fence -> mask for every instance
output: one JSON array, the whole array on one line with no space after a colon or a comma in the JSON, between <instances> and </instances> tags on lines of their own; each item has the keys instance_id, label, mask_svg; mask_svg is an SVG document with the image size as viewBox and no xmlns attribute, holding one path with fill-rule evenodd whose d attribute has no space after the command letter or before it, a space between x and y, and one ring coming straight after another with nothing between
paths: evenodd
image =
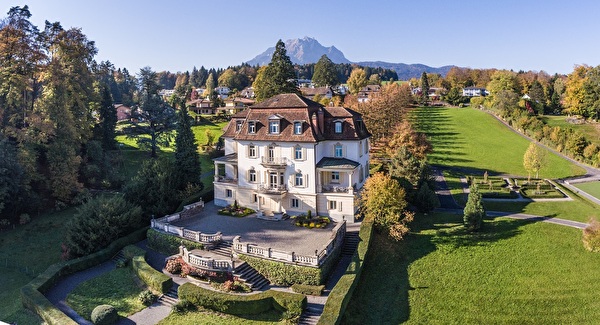
<instances>
[{"instance_id":1,"label":"fence","mask_svg":"<svg viewBox=\"0 0 600 325\"><path fill-rule=\"evenodd\" d=\"M213 244L222 240L222 235L220 231L214 234L206 234L201 232L188 229L184 227L176 226L169 224L172 222L184 219L192 216L202 211L204 207L204 201L200 201L198 202L184 206L184 208L181 212L173 214L160 218L151 220L151 228L162 231L167 233L174 234L180 237L197 242Z\"/></svg>"}]
</instances>

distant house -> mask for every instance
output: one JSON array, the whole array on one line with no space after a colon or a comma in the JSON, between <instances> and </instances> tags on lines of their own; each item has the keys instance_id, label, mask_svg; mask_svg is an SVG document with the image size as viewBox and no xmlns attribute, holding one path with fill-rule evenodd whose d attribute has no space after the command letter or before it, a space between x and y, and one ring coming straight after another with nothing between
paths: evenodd
<instances>
[{"instance_id":1,"label":"distant house","mask_svg":"<svg viewBox=\"0 0 600 325\"><path fill-rule=\"evenodd\" d=\"M221 99L225 99L228 98L229 94L230 94L231 90L229 87L221 86L217 87L214 90Z\"/></svg>"},{"instance_id":2,"label":"distant house","mask_svg":"<svg viewBox=\"0 0 600 325\"><path fill-rule=\"evenodd\" d=\"M315 96L320 96L321 98L325 98L330 99L333 97L334 93L332 88L330 87L319 87L309 88L303 87L305 88L300 88L300 90L303 96L312 100L314 100Z\"/></svg>"},{"instance_id":3,"label":"distant house","mask_svg":"<svg viewBox=\"0 0 600 325\"><path fill-rule=\"evenodd\" d=\"M251 99L240 97L233 98L224 100L225 106L217 108L217 112L229 115L234 115L244 110L255 103L255 101Z\"/></svg>"},{"instance_id":4,"label":"distant house","mask_svg":"<svg viewBox=\"0 0 600 325\"><path fill-rule=\"evenodd\" d=\"M117 114L117 120L120 121L129 120L131 115L131 108L122 104L114 104Z\"/></svg>"},{"instance_id":5,"label":"distant house","mask_svg":"<svg viewBox=\"0 0 600 325\"><path fill-rule=\"evenodd\" d=\"M204 115L213 115L216 113L216 109L209 100L203 98L199 98L186 103L189 108L191 112L192 111L197 114Z\"/></svg>"},{"instance_id":6,"label":"distant house","mask_svg":"<svg viewBox=\"0 0 600 325\"><path fill-rule=\"evenodd\" d=\"M161 89L158 94L165 100L174 94L175 90L173 89Z\"/></svg>"},{"instance_id":7,"label":"distant house","mask_svg":"<svg viewBox=\"0 0 600 325\"><path fill-rule=\"evenodd\" d=\"M465 87L467 88L463 88L462 93L463 96L468 97L475 97L486 96L490 93L484 88L472 87Z\"/></svg>"},{"instance_id":8,"label":"distant house","mask_svg":"<svg viewBox=\"0 0 600 325\"><path fill-rule=\"evenodd\" d=\"M246 87L240 92L240 96L246 98L255 98L254 88L252 87Z\"/></svg>"},{"instance_id":9,"label":"distant house","mask_svg":"<svg viewBox=\"0 0 600 325\"><path fill-rule=\"evenodd\" d=\"M367 85L360 90L357 95L358 102L361 103L368 102L371 95L377 93L381 90L381 86L379 85Z\"/></svg>"}]
</instances>

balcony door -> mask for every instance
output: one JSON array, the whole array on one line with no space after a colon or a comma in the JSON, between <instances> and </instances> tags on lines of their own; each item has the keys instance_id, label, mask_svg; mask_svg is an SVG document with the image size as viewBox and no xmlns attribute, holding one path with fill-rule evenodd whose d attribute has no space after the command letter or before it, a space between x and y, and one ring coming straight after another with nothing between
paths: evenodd
<instances>
[{"instance_id":1,"label":"balcony door","mask_svg":"<svg viewBox=\"0 0 600 325\"><path fill-rule=\"evenodd\" d=\"M268 146L267 153L267 157L269 162L273 162L275 159L275 148L272 146Z\"/></svg>"}]
</instances>

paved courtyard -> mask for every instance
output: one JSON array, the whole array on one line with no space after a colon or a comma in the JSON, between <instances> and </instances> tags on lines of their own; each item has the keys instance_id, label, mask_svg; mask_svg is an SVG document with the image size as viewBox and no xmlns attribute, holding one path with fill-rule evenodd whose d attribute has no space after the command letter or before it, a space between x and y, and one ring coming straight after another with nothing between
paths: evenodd
<instances>
[{"instance_id":1,"label":"paved courtyard","mask_svg":"<svg viewBox=\"0 0 600 325\"><path fill-rule=\"evenodd\" d=\"M256 213L242 218L220 215L217 212L220 207L216 207L212 201L205 204L204 211L198 215L188 219L171 223L176 226L182 226L195 231L200 231L204 233L211 234L221 231L223 235L223 239L227 241L232 241L235 236L239 235L242 242L255 244L264 247L269 247L279 250L289 252L294 252L301 255L314 255L316 250L320 251L326 246L333 235L332 231L336 224L333 222L324 229L315 228L311 229L295 226L292 220L272 221L260 219L256 218Z\"/></svg>"}]
</instances>

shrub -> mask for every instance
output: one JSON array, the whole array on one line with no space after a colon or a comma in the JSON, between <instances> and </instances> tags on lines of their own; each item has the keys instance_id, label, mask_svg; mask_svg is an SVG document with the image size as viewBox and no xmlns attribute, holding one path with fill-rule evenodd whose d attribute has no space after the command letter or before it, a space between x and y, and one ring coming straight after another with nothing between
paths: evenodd
<instances>
[{"instance_id":1,"label":"shrub","mask_svg":"<svg viewBox=\"0 0 600 325\"><path fill-rule=\"evenodd\" d=\"M177 304L173 305L172 310L173 312L178 313L184 313L188 311L195 310L196 306L188 300L184 299L181 299Z\"/></svg>"},{"instance_id":2,"label":"shrub","mask_svg":"<svg viewBox=\"0 0 600 325\"><path fill-rule=\"evenodd\" d=\"M324 285L315 286L311 285L299 284L293 284L291 288L294 292L307 295L313 295L318 296L322 295L323 291L325 287Z\"/></svg>"},{"instance_id":3,"label":"shrub","mask_svg":"<svg viewBox=\"0 0 600 325\"><path fill-rule=\"evenodd\" d=\"M249 208L245 207L241 207L237 204L237 200L233 205L231 205L227 206L219 210L218 209L218 214L223 215L238 217L244 217L249 215L255 213L255 211Z\"/></svg>"},{"instance_id":4,"label":"shrub","mask_svg":"<svg viewBox=\"0 0 600 325\"><path fill-rule=\"evenodd\" d=\"M99 305L92 311L91 316L91 320L94 324L99 325L111 325L117 322L119 318L117 311L113 306L109 305Z\"/></svg>"},{"instance_id":5,"label":"shrub","mask_svg":"<svg viewBox=\"0 0 600 325\"><path fill-rule=\"evenodd\" d=\"M319 285L326 279L321 268L288 264L281 262L271 261L240 254L238 257L246 262L264 276L271 282L276 285L289 286L296 283L314 285Z\"/></svg>"},{"instance_id":6,"label":"shrub","mask_svg":"<svg viewBox=\"0 0 600 325\"><path fill-rule=\"evenodd\" d=\"M222 283L214 282L211 283L211 286L216 289L221 291L228 292L243 292L247 293L252 291L250 287L246 284L240 281L236 280L226 280L226 281Z\"/></svg>"},{"instance_id":7,"label":"shrub","mask_svg":"<svg viewBox=\"0 0 600 325\"><path fill-rule=\"evenodd\" d=\"M600 251L600 224L597 220L592 218L589 222L589 226L583 230L583 241L584 247L588 250L592 252L596 252Z\"/></svg>"},{"instance_id":8,"label":"shrub","mask_svg":"<svg viewBox=\"0 0 600 325\"><path fill-rule=\"evenodd\" d=\"M20 225L24 225L30 222L31 221L31 217L26 213L22 214L21 214L19 218L19 223Z\"/></svg>"},{"instance_id":9,"label":"shrub","mask_svg":"<svg viewBox=\"0 0 600 325\"><path fill-rule=\"evenodd\" d=\"M147 233L148 242L148 246L164 254L171 255L179 253L179 246L183 244L187 248L190 250L195 249L204 249L204 244L199 243L161 232L154 229L149 229Z\"/></svg>"},{"instance_id":10,"label":"shrub","mask_svg":"<svg viewBox=\"0 0 600 325\"><path fill-rule=\"evenodd\" d=\"M167 292L171 288L173 284L173 280L168 276L154 269L149 265L148 265L143 256L135 256L132 260L132 266L134 271L141 280L145 283L151 288L163 294Z\"/></svg>"},{"instance_id":11,"label":"shrub","mask_svg":"<svg viewBox=\"0 0 600 325\"><path fill-rule=\"evenodd\" d=\"M142 291L139 295L138 298L145 306L149 306L155 302L157 300L158 296L151 291L149 290L144 290L146 291Z\"/></svg>"},{"instance_id":12,"label":"shrub","mask_svg":"<svg viewBox=\"0 0 600 325\"><path fill-rule=\"evenodd\" d=\"M180 274L182 270L182 266L181 259L179 258L172 258L167 261L165 268L166 271L172 274Z\"/></svg>"}]
</instances>

